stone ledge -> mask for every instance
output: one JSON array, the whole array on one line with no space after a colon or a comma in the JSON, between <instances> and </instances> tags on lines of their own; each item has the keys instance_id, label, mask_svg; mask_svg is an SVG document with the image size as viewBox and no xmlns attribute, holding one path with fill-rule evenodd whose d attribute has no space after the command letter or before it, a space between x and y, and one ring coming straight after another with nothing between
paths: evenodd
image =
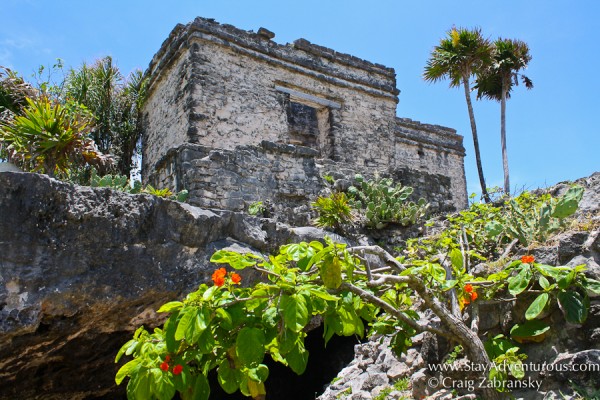
<instances>
[{"instance_id":1,"label":"stone ledge","mask_svg":"<svg viewBox=\"0 0 600 400\"><path fill-rule=\"evenodd\" d=\"M211 19L206 19L199 17L187 25L178 24L153 58L145 74L151 77L149 90L156 79L173 61L180 50L189 46L191 39L203 34L214 37L224 45L231 47L235 46L261 54L265 57L277 59L307 68L316 72L348 81L386 92L390 95L396 97L399 92L396 86L394 69L377 64L346 54L337 52L331 49L313 44L304 39L299 39L292 44L280 45L256 33L242 30L231 25L221 24ZM367 77L350 71L343 72L314 61L313 55L326 59L331 62L341 64L351 68L368 72ZM379 79L373 76L378 75Z\"/></svg>"},{"instance_id":2,"label":"stone ledge","mask_svg":"<svg viewBox=\"0 0 600 400\"><path fill-rule=\"evenodd\" d=\"M394 132L397 138L403 142L407 143L420 144L438 151L447 151L465 157L465 149L463 145L463 137L457 134L454 129L437 125L425 124L406 118L396 118ZM424 131L426 135L422 134Z\"/></svg>"}]
</instances>

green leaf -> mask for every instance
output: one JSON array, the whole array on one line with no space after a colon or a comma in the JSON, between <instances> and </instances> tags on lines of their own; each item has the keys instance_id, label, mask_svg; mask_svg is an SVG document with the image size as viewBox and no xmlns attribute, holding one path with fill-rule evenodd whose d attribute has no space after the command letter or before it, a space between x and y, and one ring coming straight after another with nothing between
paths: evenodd
<instances>
[{"instance_id":1,"label":"green leaf","mask_svg":"<svg viewBox=\"0 0 600 400\"><path fill-rule=\"evenodd\" d=\"M553 211L552 216L556 218L565 218L571 216L577 210L579 203L583 196L584 192L584 188L580 186L573 186L560 198L555 206Z\"/></svg>"},{"instance_id":2,"label":"green leaf","mask_svg":"<svg viewBox=\"0 0 600 400\"><path fill-rule=\"evenodd\" d=\"M115 358L115 363L117 363L125 352L128 351L129 353L128 355L132 354L135 348L136 346L137 348L138 341L134 339L131 339L122 346L118 352Z\"/></svg>"},{"instance_id":3,"label":"green leaf","mask_svg":"<svg viewBox=\"0 0 600 400\"><path fill-rule=\"evenodd\" d=\"M217 317L219 320L219 326L223 328L224 329L229 330L233 328L233 321L231 316L225 309L221 308L217 308L215 312Z\"/></svg>"},{"instance_id":4,"label":"green leaf","mask_svg":"<svg viewBox=\"0 0 600 400\"><path fill-rule=\"evenodd\" d=\"M284 329L279 336L279 347L280 353L285 355L291 351L297 342L299 337L298 333L291 331L288 329Z\"/></svg>"},{"instance_id":5,"label":"green leaf","mask_svg":"<svg viewBox=\"0 0 600 400\"><path fill-rule=\"evenodd\" d=\"M580 295L578 292L572 291L560 291L557 297L559 306L567 322L578 324L582 324L586 320L588 315L589 299Z\"/></svg>"},{"instance_id":6,"label":"green leaf","mask_svg":"<svg viewBox=\"0 0 600 400\"><path fill-rule=\"evenodd\" d=\"M326 291L319 288L310 288L309 291L310 294L316 297L318 297L324 300L329 301L338 301L340 297L337 297L331 294Z\"/></svg>"},{"instance_id":7,"label":"green leaf","mask_svg":"<svg viewBox=\"0 0 600 400\"><path fill-rule=\"evenodd\" d=\"M195 317L197 313L197 309L194 307L185 307L180 311L181 317L178 323L177 328L175 332L174 339L178 341L183 339L186 337L186 333L192 325L193 326Z\"/></svg>"},{"instance_id":8,"label":"green leaf","mask_svg":"<svg viewBox=\"0 0 600 400\"><path fill-rule=\"evenodd\" d=\"M309 321L309 314L305 296L298 294L294 294L290 296L286 295L281 296L280 305L283 314L283 318L285 327L295 332L300 332Z\"/></svg>"},{"instance_id":9,"label":"green leaf","mask_svg":"<svg viewBox=\"0 0 600 400\"><path fill-rule=\"evenodd\" d=\"M238 390L239 386L239 381L241 377L240 371L231 367L229 360L225 359L221 361L218 367L217 373L218 381L220 385L227 394L232 394Z\"/></svg>"},{"instance_id":10,"label":"green leaf","mask_svg":"<svg viewBox=\"0 0 600 400\"><path fill-rule=\"evenodd\" d=\"M577 271L573 269L566 274L563 274L561 278L557 280L558 287L561 289L567 289L573 282L574 281L577 274Z\"/></svg>"},{"instance_id":11,"label":"green leaf","mask_svg":"<svg viewBox=\"0 0 600 400\"><path fill-rule=\"evenodd\" d=\"M212 255L210 262L220 264L224 263L229 264L232 268L240 270L248 267L256 265L256 256L254 256L250 253L246 254L241 254L234 251L223 250L219 250ZM254 260L250 260L251 257Z\"/></svg>"},{"instance_id":12,"label":"green leaf","mask_svg":"<svg viewBox=\"0 0 600 400\"><path fill-rule=\"evenodd\" d=\"M159 308L157 312L162 313L168 313L181 309L184 305L184 303L179 301L173 301L164 304Z\"/></svg>"},{"instance_id":13,"label":"green leaf","mask_svg":"<svg viewBox=\"0 0 600 400\"><path fill-rule=\"evenodd\" d=\"M192 400L208 400L210 395L210 388L208 380L205 375L199 374L196 377L196 381L193 390L193 395Z\"/></svg>"},{"instance_id":14,"label":"green leaf","mask_svg":"<svg viewBox=\"0 0 600 400\"><path fill-rule=\"evenodd\" d=\"M529 320L535 319L543 310L547 303L549 299L549 293L542 293L533 301L527 310L525 314L526 319Z\"/></svg>"},{"instance_id":15,"label":"green leaf","mask_svg":"<svg viewBox=\"0 0 600 400\"><path fill-rule=\"evenodd\" d=\"M457 285L458 281L459 280L446 280L441 284L440 288L442 291L446 291L451 289Z\"/></svg>"},{"instance_id":16,"label":"green leaf","mask_svg":"<svg viewBox=\"0 0 600 400\"><path fill-rule=\"evenodd\" d=\"M600 294L600 281L599 281L585 277L584 278L581 283L583 287L587 290L592 292L596 294Z\"/></svg>"},{"instance_id":17,"label":"green leaf","mask_svg":"<svg viewBox=\"0 0 600 400\"><path fill-rule=\"evenodd\" d=\"M196 342L197 347L198 351L202 354L211 354L213 351L216 344L215 339L211 330L212 329L204 329Z\"/></svg>"},{"instance_id":18,"label":"green leaf","mask_svg":"<svg viewBox=\"0 0 600 400\"><path fill-rule=\"evenodd\" d=\"M463 257L462 253L459 249L455 248L450 251L450 259L452 264L456 270L461 271L462 271L463 267Z\"/></svg>"},{"instance_id":19,"label":"green leaf","mask_svg":"<svg viewBox=\"0 0 600 400\"><path fill-rule=\"evenodd\" d=\"M178 326L179 313L173 313L166 322L164 326L164 331L166 347L168 352L173 353L177 352L180 344L180 340L176 340L175 337L176 330Z\"/></svg>"},{"instance_id":20,"label":"green leaf","mask_svg":"<svg viewBox=\"0 0 600 400\"><path fill-rule=\"evenodd\" d=\"M542 275L551 277L556 280L557 280L561 279L564 275L566 270L567 271L571 269L568 267L558 267L540 264L536 264L535 267Z\"/></svg>"},{"instance_id":21,"label":"green leaf","mask_svg":"<svg viewBox=\"0 0 600 400\"><path fill-rule=\"evenodd\" d=\"M120 385L125 377L131 375L133 370L136 368L138 368L140 363L140 359L135 358L122 366L118 371L115 377L115 381L117 385Z\"/></svg>"},{"instance_id":22,"label":"green leaf","mask_svg":"<svg viewBox=\"0 0 600 400\"><path fill-rule=\"evenodd\" d=\"M323 281L325 287L329 289L338 289L342 282L341 262L339 258L332 255L324 259L320 266L320 274Z\"/></svg>"},{"instance_id":23,"label":"green leaf","mask_svg":"<svg viewBox=\"0 0 600 400\"><path fill-rule=\"evenodd\" d=\"M261 363L264 357L265 349L264 349L266 338L262 330L256 328L244 327L238 334L236 341L236 353L241 363L246 367L251 368Z\"/></svg>"},{"instance_id":24,"label":"green leaf","mask_svg":"<svg viewBox=\"0 0 600 400\"><path fill-rule=\"evenodd\" d=\"M309 353L304 347L303 343L299 343L286 355L286 359L290 368L297 374L300 375L305 371L307 365Z\"/></svg>"},{"instance_id":25,"label":"green leaf","mask_svg":"<svg viewBox=\"0 0 600 400\"><path fill-rule=\"evenodd\" d=\"M151 398L150 389L150 378L146 370L141 371L130 379L127 388L127 395L128 399L139 400L146 400Z\"/></svg>"},{"instance_id":26,"label":"green leaf","mask_svg":"<svg viewBox=\"0 0 600 400\"><path fill-rule=\"evenodd\" d=\"M391 338L390 345L395 355L400 358L405 351L412 345L412 341L410 337L403 331L399 331Z\"/></svg>"},{"instance_id":27,"label":"green leaf","mask_svg":"<svg viewBox=\"0 0 600 400\"><path fill-rule=\"evenodd\" d=\"M489 237L495 237L501 233L503 233L502 232L504 228L502 224L499 222L494 220L487 223L484 228L486 232Z\"/></svg>"},{"instance_id":28,"label":"green leaf","mask_svg":"<svg viewBox=\"0 0 600 400\"><path fill-rule=\"evenodd\" d=\"M531 320L521 324L517 324L512 328L510 332L511 336L521 338L526 338L538 336L544 333L550 329L549 325L539 320Z\"/></svg>"},{"instance_id":29,"label":"green leaf","mask_svg":"<svg viewBox=\"0 0 600 400\"><path fill-rule=\"evenodd\" d=\"M541 288L542 286L542 289L547 290L550 286L550 284L547 278L542 275L540 275L538 281L540 285Z\"/></svg>"},{"instance_id":30,"label":"green leaf","mask_svg":"<svg viewBox=\"0 0 600 400\"><path fill-rule=\"evenodd\" d=\"M267 366L263 364L261 364L256 368L254 368L248 369L247 373L249 378L257 382L264 383L267 379L269 374L269 370Z\"/></svg>"},{"instance_id":31,"label":"green leaf","mask_svg":"<svg viewBox=\"0 0 600 400\"><path fill-rule=\"evenodd\" d=\"M528 286L532 276L530 268L527 264L523 264L523 266L519 273L515 276L508 279L509 286L508 284L509 293L513 295L517 295L523 292Z\"/></svg>"}]
</instances>

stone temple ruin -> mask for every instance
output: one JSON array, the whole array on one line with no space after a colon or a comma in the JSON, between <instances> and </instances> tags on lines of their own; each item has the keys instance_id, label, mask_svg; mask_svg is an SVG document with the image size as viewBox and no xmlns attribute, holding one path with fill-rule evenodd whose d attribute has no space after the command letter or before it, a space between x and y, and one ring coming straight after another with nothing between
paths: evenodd
<instances>
[{"instance_id":1,"label":"stone temple ruin","mask_svg":"<svg viewBox=\"0 0 600 400\"><path fill-rule=\"evenodd\" d=\"M417 196L424 196L438 212L459 209L467 205L462 138L452 129L396 117L398 94L394 69L370 62L298 39L293 44L281 45L273 41L274 34L262 27L256 34L208 19L198 18L189 24L176 26L153 59L148 70L150 80L147 100L143 110L143 181L157 186L190 191L189 203L199 206L237 211L246 209L251 202L264 201L270 203L278 215L289 222L307 222L309 202L315 199L327 184L323 176L330 175L343 188L356 173L372 175L377 172L414 187Z\"/></svg>"}]
</instances>

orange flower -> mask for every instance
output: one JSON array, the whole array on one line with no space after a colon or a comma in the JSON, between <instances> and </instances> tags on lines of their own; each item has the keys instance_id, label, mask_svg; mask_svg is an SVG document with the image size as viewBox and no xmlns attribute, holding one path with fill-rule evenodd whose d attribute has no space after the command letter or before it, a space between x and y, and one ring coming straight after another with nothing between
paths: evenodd
<instances>
[{"instance_id":1,"label":"orange flower","mask_svg":"<svg viewBox=\"0 0 600 400\"><path fill-rule=\"evenodd\" d=\"M167 361L165 361L160 364L160 369L165 372L169 370L169 366Z\"/></svg>"},{"instance_id":2,"label":"orange flower","mask_svg":"<svg viewBox=\"0 0 600 400\"><path fill-rule=\"evenodd\" d=\"M466 305L470 304L470 301L468 297L466 297L462 299L463 304Z\"/></svg>"},{"instance_id":3,"label":"orange flower","mask_svg":"<svg viewBox=\"0 0 600 400\"><path fill-rule=\"evenodd\" d=\"M470 284L468 284L464 286L464 290L469 293L471 293L473 290L473 286Z\"/></svg>"},{"instance_id":4,"label":"orange flower","mask_svg":"<svg viewBox=\"0 0 600 400\"><path fill-rule=\"evenodd\" d=\"M477 292L472 292L471 294L470 292L471 301L475 301L478 297L478 296Z\"/></svg>"},{"instance_id":5,"label":"orange flower","mask_svg":"<svg viewBox=\"0 0 600 400\"><path fill-rule=\"evenodd\" d=\"M182 365L178 364L173 368L173 371L172 371L174 375L180 375L183 369Z\"/></svg>"},{"instance_id":6,"label":"orange flower","mask_svg":"<svg viewBox=\"0 0 600 400\"><path fill-rule=\"evenodd\" d=\"M220 276L216 276L218 277L213 277L213 281L215 286L220 287L224 285L225 283L225 278Z\"/></svg>"},{"instance_id":7,"label":"orange flower","mask_svg":"<svg viewBox=\"0 0 600 400\"><path fill-rule=\"evenodd\" d=\"M530 264L534 262L535 261L535 257L531 255L526 255L521 257L521 261L524 263L526 263Z\"/></svg>"},{"instance_id":8,"label":"orange flower","mask_svg":"<svg viewBox=\"0 0 600 400\"><path fill-rule=\"evenodd\" d=\"M240 284L241 280L241 276L240 275L236 273L232 273L231 275L231 279L232 283L236 284Z\"/></svg>"},{"instance_id":9,"label":"orange flower","mask_svg":"<svg viewBox=\"0 0 600 400\"><path fill-rule=\"evenodd\" d=\"M215 285L219 287L224 285L225 281L225 277L227 273L225 268L222 268L215 270L213 274L212 275L212 279Z\"/></svg>"}]
</instances>

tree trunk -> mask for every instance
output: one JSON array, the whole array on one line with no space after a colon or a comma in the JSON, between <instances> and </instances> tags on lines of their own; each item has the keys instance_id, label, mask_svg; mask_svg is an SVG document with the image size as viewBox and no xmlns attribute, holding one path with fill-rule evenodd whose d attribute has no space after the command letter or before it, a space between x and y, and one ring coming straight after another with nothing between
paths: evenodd
<instances>
[{"instance_id":1,"label":"tree trunk","mask_svg":"<svg viewBox=\"0 0 600 400\"><path fill-rule=\"evenodd\" d=\"M505 120L506 104L506 90L504 82L503 82L501 102L501 140L502 156L504 176L504 191L506 195L510 195L510 191L509 170L507 153L506 136L506 124Z\"/></svg>"},{"instance_id":2,"label":"tree trunk","mask_svg":"<svg viewBox=\"0 0 600 400\"><path fill-rule=\"evenodd\" d=\"M488 193L484 177L480 153L477 131L474 115L471 99L470 92L469 81L468 76L463 76L463 83L470 121L473 139L476 162L483 197L485 202L488 203L491 201Z\"/></svg>"},{"instance_id":3,"label":"tree trunk","mask_svg":"<svg viewBox=\"0 0 600 400\"><path fill-rule=\"evenodd\" d=\"M455 337L465 350L469 359L473 364L482 369L480 373L482 378L488 378L488 373L493 365L485 350L483 343L477 333L468 328L461 318L454 315L428 291L423 283L416 280L414 280L408 284L415 289L428 307L439 317L441 321ZM477 390L485 400L497 400L501 398L500 394L493 388L490 388L485 385Z\"/></svg>"}]
</instances>

